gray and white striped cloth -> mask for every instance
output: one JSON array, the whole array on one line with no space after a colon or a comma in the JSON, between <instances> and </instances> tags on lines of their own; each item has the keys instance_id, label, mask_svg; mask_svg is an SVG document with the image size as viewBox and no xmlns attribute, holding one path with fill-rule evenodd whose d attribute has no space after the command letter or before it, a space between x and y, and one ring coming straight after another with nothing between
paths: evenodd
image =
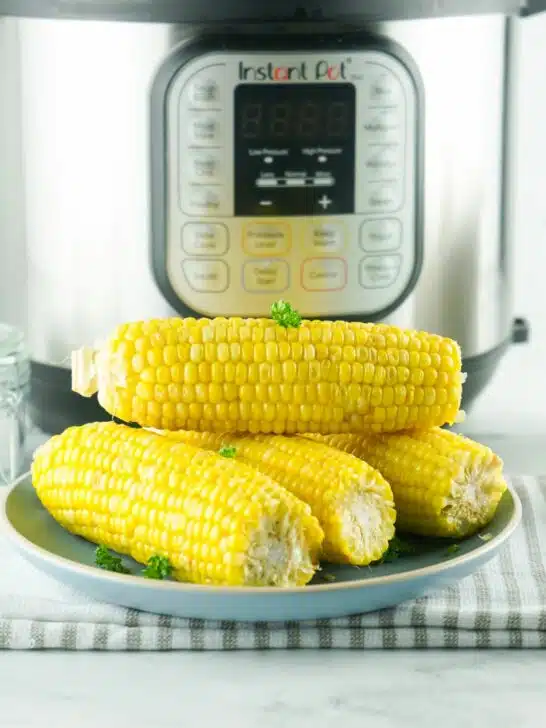
<instances>
[{"instance_id":1,"label":"gray and white striped cloth","mask_svg":"<svg viewBox=\"0 0 546 728\"><path fill-rule=\"evenodd\" d=\"M147 614L91 601L54 581L26 563L0 535L0 649L22 650L41 649L134 651L139 650L228 650L318 648L386 649L403 648L546 648L546 481L545 477L512 477L512 483L523 501L523 524L498 556L478 573L432 596L376 613L332 620L271 624L224 623L177 619Z\"/></svg>"}]
</instances>

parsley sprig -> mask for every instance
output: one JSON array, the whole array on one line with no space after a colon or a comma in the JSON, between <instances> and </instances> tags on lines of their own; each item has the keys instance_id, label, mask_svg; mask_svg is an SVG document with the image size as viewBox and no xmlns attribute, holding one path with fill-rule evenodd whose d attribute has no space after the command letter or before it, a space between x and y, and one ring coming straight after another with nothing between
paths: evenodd
<instances>
[{"instance_id":1,"label":"parsley sprig","mask_svg":"<svg viewBox=\"0 0 546 728\"><path fill-rule=\"evenodd\" d=\"M123 564L121 557L112 553L105 545L99 545L95 551L95 564L101 569L116 573L125 574L131 574L130 570ZM141 573L145 578L156 579L164 579L172 575L173 568L167 557L160 555L154 555L149 558L146 566Z\"/></svg>"},{"instance_id":2,"label":"parsley sprig","mask_svg":"<svg viewBox=\"0 0 546 728\"><path fill-rule=\"evenodd\" d=\"M273 304L271 307L271 318L279 325L285 328L297 328L301 325L302 319L301 315L293 308L291 304L281 299Z\"/></svg>"},{"instance_id":3,"label":"parsley sprig","mask_svg":"<svg viewBox=\"0 0 546 728\"><path fill-rule=\"evenodd\" d=\"M99 545L95 551L95 563L99 568L116 573L129 574L129 569L123 565L121 557L113 554L103 545Z\"/></svg>"},{"instance_id":4,"label":"parsley sprig","mask_svg":"<svg viewBox=\"0 0 546 728\"><path fill-rule=\"evenodd\" d=\"M237 453L237 448L234 446L228 445L224 445L226 446L221 447L218 452L222 457L229 458L235 458Z\"/></svg>"},{"instance_id":5,"label":"parsley sprig","mask_svg":"<svg viewBox=\"0 0 546 728\"><path fill-rule=\"evenodd\" d=\"M164 579L171 576L173 569L167 557L160 555L153 555L148 559L147 566L143 569L142 574L145 577L151 579Z\"/></svg>"},{"instance_id":6,"label":"parsley sprig","mask_svg":"<svg viewBox=\"0 0 546 728\"><path fill-rule=\"evenodd\" d=\"M391 563L406 555L414 554L416 550L415 546L397 536L394 536L389 543L387 550L383 555L379 562L380 563Z\"/></svg>"}]
</instances>

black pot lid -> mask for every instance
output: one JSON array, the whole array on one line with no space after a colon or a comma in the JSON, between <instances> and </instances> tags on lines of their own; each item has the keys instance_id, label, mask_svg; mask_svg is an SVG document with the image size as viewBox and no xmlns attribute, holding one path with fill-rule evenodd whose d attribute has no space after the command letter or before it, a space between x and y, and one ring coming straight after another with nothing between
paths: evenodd
<instances>
[{"instance_id":1,"label":"black pot lid","mask_svg":"<svg viewBox=\"0 0 546 728\"><path fill-rule=\"evenodd\" d=\"M546 5L543 0L487 0L0 0L0 15L61 18L102 19L149 22L174 22L223 23L227 22L297 20L330 20L357 19L365 21L496 13L511 13L523 11L527 5Z\"/></svg>"}]
</instances>

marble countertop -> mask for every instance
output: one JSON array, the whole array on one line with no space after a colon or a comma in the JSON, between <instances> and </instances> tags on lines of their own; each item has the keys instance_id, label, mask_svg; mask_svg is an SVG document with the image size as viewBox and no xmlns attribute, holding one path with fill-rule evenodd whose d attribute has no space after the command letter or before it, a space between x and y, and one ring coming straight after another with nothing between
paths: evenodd
<instances>
[{"instance_id":1,"label":"marble countertop","mask_svg":"<svg viewBox=\"0 0 546 728\"><path fill-rule=\"evenodd\" d=\"M223 728L290 728L332 728L342 723L344 728L402 728L466 727L470 728L536 728L544 722L546 665L542 651L460 651L370 652L320 651L248 653L26 653L0 652L0 728L43 728L45 715L52 724L90 728L100 725L122 728L168 728L181 725L202 726L221 724ZM504 459L507 472L514 474L546 474L546 388L537 364L529 367L517 351L508 357L486 396L478 404L463 427L466 433L492 446Z\"/></svg>"},{"instance_id":2,"label":"marble countertop","mask_svg":"<svg viewBox=\"0 0 546 728\"><path fill-rule=\"evenodd\" d=\"M63 726L136 728L220 725L224 728L333 728L403 728L460 728L536 728L542 724L546 701L544 686L545 665L543 652L363 652L301 652L257 653L176 653L154 654L58 653L0 654L0 727L5 728L34 728L49 723Z\"/></svg>"}]
</instances>

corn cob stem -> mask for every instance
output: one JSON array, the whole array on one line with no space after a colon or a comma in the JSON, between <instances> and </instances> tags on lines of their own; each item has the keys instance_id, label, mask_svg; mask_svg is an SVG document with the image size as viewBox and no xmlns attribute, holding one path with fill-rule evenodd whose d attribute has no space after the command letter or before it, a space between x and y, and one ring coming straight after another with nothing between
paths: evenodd
<instances>
[{"instance_id":1,"label":"corn cob stem","mask_svg":"<svg viewBox=\"0 0 546 728\"><path fill-rule=\"evenodd\" d=\"M77 392L86 397L90 397L97 393L99 387L98 383L97 374L96 350L89 347L84 347L71 353L72 387L73 391Z\"/></svg>"},{"instance_id":2,"label":"corn cob stem","mask_svg":"<svg viewBox=\"0 0 546 728\"><path fill-rule=\"evenodd\" d=\"M458 417L462 388L461 357L457 342L424 332L406 331L387 325L303 320L297 328L286 328L269 319L184 319L141 321L120 326L106 342L91 353L86 348L73 356L73 390L87 397L97 392L100 403L107 412L123 421L157 429L290 434L312 432L327 434L347 432L389 432L454 423Z\"/></svg>"},{"instance_id":3,"label":"corn cob stem","mask_svg":"<svg viewBox=\"0 0 546 728\"><path fill-rule=\"evenodd\" d=\"M92 542L131 556L143 565L155 554L166 556L173 567L175 579L200 583L235 585L299 586L308 582L314 574L324 534L308 506L270 479L245 465L179 442L175 442L148 432L110 423L95 423L81 427L74 427L51 439L36 452L32 467L33 486L43 505L64 528Z\"/></svg>"},{"instance_id":4,"label":"corn cob stem","mask_svg":"<svg viewBox=\"0 0 546 728\"><path fill-rule=\"evenodd\" d=\"M219 433L205 433L193 431L162 432L165 437L220 452L250 465L274 479L296 496L310 505L313 513L318 519L325 533L322 557L327 561L365 566L379 559L386 550L394 532L395 512L391 488L379 472L352 455L342 453L333 448L298 437L258 435L245 437Z\"/></svg>"},{"instance_id":5,"label":"corn cob stem","mask_svg":"<svg viewBox=\"0 0 546 728\"><path fill-rule=\"evenodd\" d=\"M364 435L345 434L326 437L312 434L307 436L315 441L326 443L343 451L358 456L380 471L392 486L397 513L397 528L408 533L437 537L463 538L472 535L487 525L493 518L501 498L507 487L503 475L503 461L487 447L449 431L435 428L427 431L387 435Z\"/></svg>"}]
</instances>

